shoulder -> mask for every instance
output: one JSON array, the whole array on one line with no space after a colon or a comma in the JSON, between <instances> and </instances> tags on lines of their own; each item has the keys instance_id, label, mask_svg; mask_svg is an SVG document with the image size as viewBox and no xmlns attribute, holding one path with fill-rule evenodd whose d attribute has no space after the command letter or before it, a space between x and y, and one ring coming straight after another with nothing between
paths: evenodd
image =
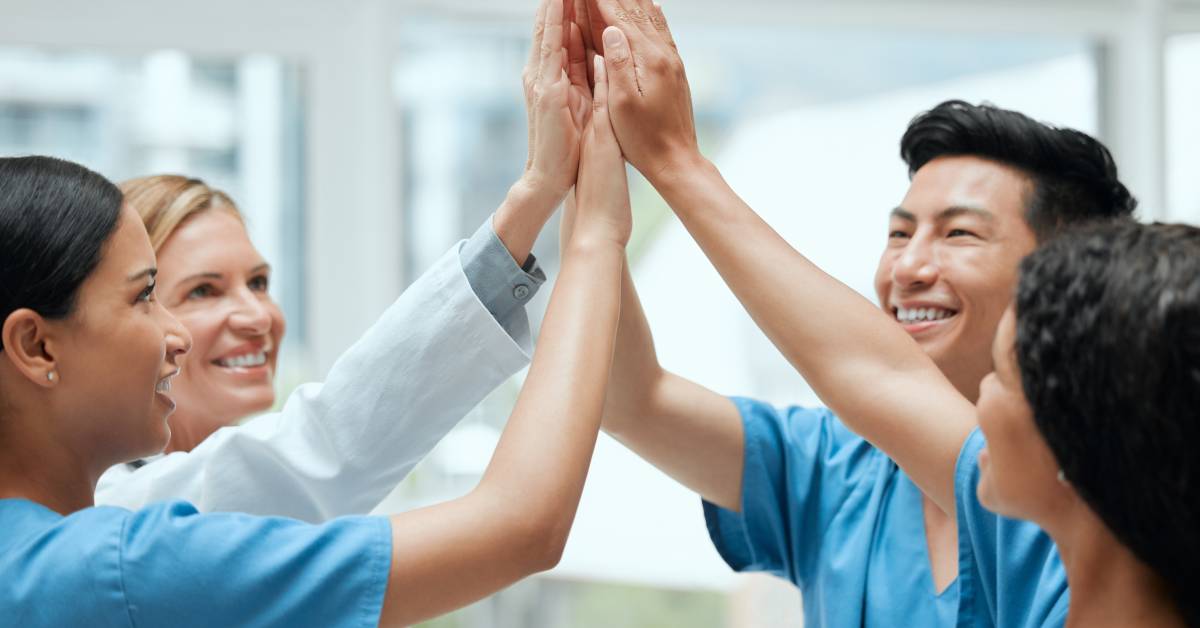
<instances>
[{"instance_id":1,"label":"shoulder","mask_svg":"<svg viewBox=\"0 0 1200 628\"><path fill-rule=\"evenodd\" d=\"M742 397L731 398L742 417L748 442L776 443L784 448L810 450L815 454L819 451L826 455L883 456L880 452L859 435L848 429L836 414L828 408L822 407L790 406L778 407L766 402Z\"/></svg>"}]
</instances>

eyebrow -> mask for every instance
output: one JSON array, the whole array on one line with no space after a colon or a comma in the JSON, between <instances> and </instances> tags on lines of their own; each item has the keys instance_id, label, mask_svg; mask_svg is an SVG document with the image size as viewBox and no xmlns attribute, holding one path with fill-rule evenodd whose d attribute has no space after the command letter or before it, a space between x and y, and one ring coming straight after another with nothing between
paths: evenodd
<instances>
[{"instance_id":1,"label":"eyebrow","mask_svg":"<svg viewBox=\"0 0 1200 628\"><path fill-rule=\"evenodd\" d=\"M941 210L935 217L935 221L943 221L964 215L972 215L980 218L988 222L993 222L995 218L994 214L987 210L982 208L962 205L954 205ZM910 222L917 222L917 218L915 214L901 207L895 207L889 215Z\"/></svg>"},{"instance_id":2,"label":"eyebrow","mask_svg":"<svg viewBox=\"0 0 1200 628\"><path fill-rule=\"evenodd\" d=\"M184 283L199 279L206 279L221 280L225 278L221 273L211 272L207 272L203 273L198 273L187 277L180 281L180 283ZM248 274L254 274L271 269L270 263L263 263L254 267L248 271Z\"/></svg>"},{"instance_id":3,"label":"eyebrow","mask_svg":"<svg viewBox=\"0 0 1200 628\"><path fill-rule=\"evenodd\" d=\"M158 268L151 267L138 272L128 277L127 281L131 282L140 280L147 277L154 279L158 273Z\"/></svg>"}]
</instances>

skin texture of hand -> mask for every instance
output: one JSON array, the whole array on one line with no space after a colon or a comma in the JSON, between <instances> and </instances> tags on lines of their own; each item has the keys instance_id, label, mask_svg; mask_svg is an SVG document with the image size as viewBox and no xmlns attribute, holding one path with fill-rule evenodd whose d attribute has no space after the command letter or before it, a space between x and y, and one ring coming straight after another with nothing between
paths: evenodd
<instances>
[{"instance_id":1,"label":"skin texture of hand","mask_svg":"<svg viewBox=\"0 0 1200 628\"><path fill-rule=\"evenodd\" d=\"M606 59L609 72L609 101L614 130L626 157L652 184L702 160L697 141L690 89L683 64L661 8L647 0L588 0L590 30Z\"/></svg>"},{"instance_id":2,"label":"skin texture of hand","mask_svg":"<svg viewBox=\"0 0 1200 628\"><path fill-rule=\"evenodd\" d=\"M623 246L628 243L632 228L630 200L624 159L611 125L607 100L608 90L604 58L597 56L594 61L594 73L596 84L592 116L583 134L580 166L575 198L579 206L575 217L577 228L571 237L599 237L613 240Z\"/></svg>"},{"instance_id":3,"label":"skin texture of hand","mask_svg":"<svg viewBox=\"0 0 1200 628\"><path fill-rule=\"evenodd\" d=\"M517 262L523 264L543 226L574 184L578 169L581 137L590 115L592 97L588 82L587 59L581 28L572 20L575 13L574 0L542 0L535 20L531 53L523 74L529 133L529 152L525 170L521 178L512 188L496 214L493 226L501 240Z\"/></svg>"}]
</instances>

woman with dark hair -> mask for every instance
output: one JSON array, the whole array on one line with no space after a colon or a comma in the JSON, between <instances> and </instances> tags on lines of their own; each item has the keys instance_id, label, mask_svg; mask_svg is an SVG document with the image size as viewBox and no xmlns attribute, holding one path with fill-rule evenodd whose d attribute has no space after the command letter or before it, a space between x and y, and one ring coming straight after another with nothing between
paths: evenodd
<instances>
[{"instance_id":1,"label":"woman with dark hair","mask_svg":"<svg viewBox=\"0 0 1200 628\"><path fill-rule=\"evenodd\" d=\"M0 314L4 347L0 357L0 526L1 616L7 624L25 627L93 626L348 626L407 625L460 607L557 562L573 519L599 426L617 322L620 280L631 223L623 161L609 122L602 59L593 116L577 135L581 148L575 228L543 327L539 352L494 456L477 489L461 499L389 518L347 517L322 525L236 514L200 514L185 502L168 502L133 511L92 505L96 479L111 465L160 451L169 439L170 383L191 343L186 330L155 300L155 256L142 222L111 183L77 165L46 158L0 159ZM552 51L546 65L557 76L563 59ZM565 90L566 74L552 84Z\"/></svg>"}]
</instances>

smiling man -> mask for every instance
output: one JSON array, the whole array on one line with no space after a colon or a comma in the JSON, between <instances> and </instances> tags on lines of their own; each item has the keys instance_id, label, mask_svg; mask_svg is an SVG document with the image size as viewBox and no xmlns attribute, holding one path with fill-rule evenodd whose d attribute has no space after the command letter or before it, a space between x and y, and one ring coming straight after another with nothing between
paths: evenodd
<instances>
[{"instance_id":1,"label":"smiling man","mask_svg":"<svg viewBox=\"0 0 1200 628\"><path fill-rule=\"evenodd\" d=\"M922 451L905 452L916 482L882 451L857 435L830 408L777 408L753 399L727 398L660 368L649 328L627 274L614 376L606 408L605 429L632 449L701 495L711 537L722 557L737 571L772 571L802 589L807 626L954 626L960 621L959 542L952 495L926 495L917 486L953 486L939 481L948 470L921 461L953 459L966 434L956 425ZM915 118L901 140L901 154L911 173L911 188L889 216L888 238L874 279L880 305L916 341L963 397L976 401L981 380L991 369L990 346L1016 283L1018 261L1063 227L1092 219L1131 216L1137 203L1120 182L1111 155L1101 143L1083 133L1039 123L1017 112L950 100ZM670 44L669 31L621 25L627 36L609 28L603 41L610 66L639 65L629 96L612 95L614 124L626 155L666 199L748 308L787 308L809 287L766 280L789 247L759 246L752 262L733 236L767 230L698 152L690 117L672 113L691 110L682 65L672 44L655 49L655 30ZM1023 584L1006 589L998 602L1021 625L1053 624L1065 610L1065 579L1051 590ZM998 575L1036 584L1039 571L1063 569L1057 559L1025 565L1021 557L1046 557L1031 546L1050 542L1034 530L1027 538L1011 539ZM797 340L803 330L763 328L778 346L811 347L805 359L788 356L809 381L838 375L810 367L836 348L815 339ZM835 407L864 407L880 396L864 389Z\"/></svg>"}]
</instances>

